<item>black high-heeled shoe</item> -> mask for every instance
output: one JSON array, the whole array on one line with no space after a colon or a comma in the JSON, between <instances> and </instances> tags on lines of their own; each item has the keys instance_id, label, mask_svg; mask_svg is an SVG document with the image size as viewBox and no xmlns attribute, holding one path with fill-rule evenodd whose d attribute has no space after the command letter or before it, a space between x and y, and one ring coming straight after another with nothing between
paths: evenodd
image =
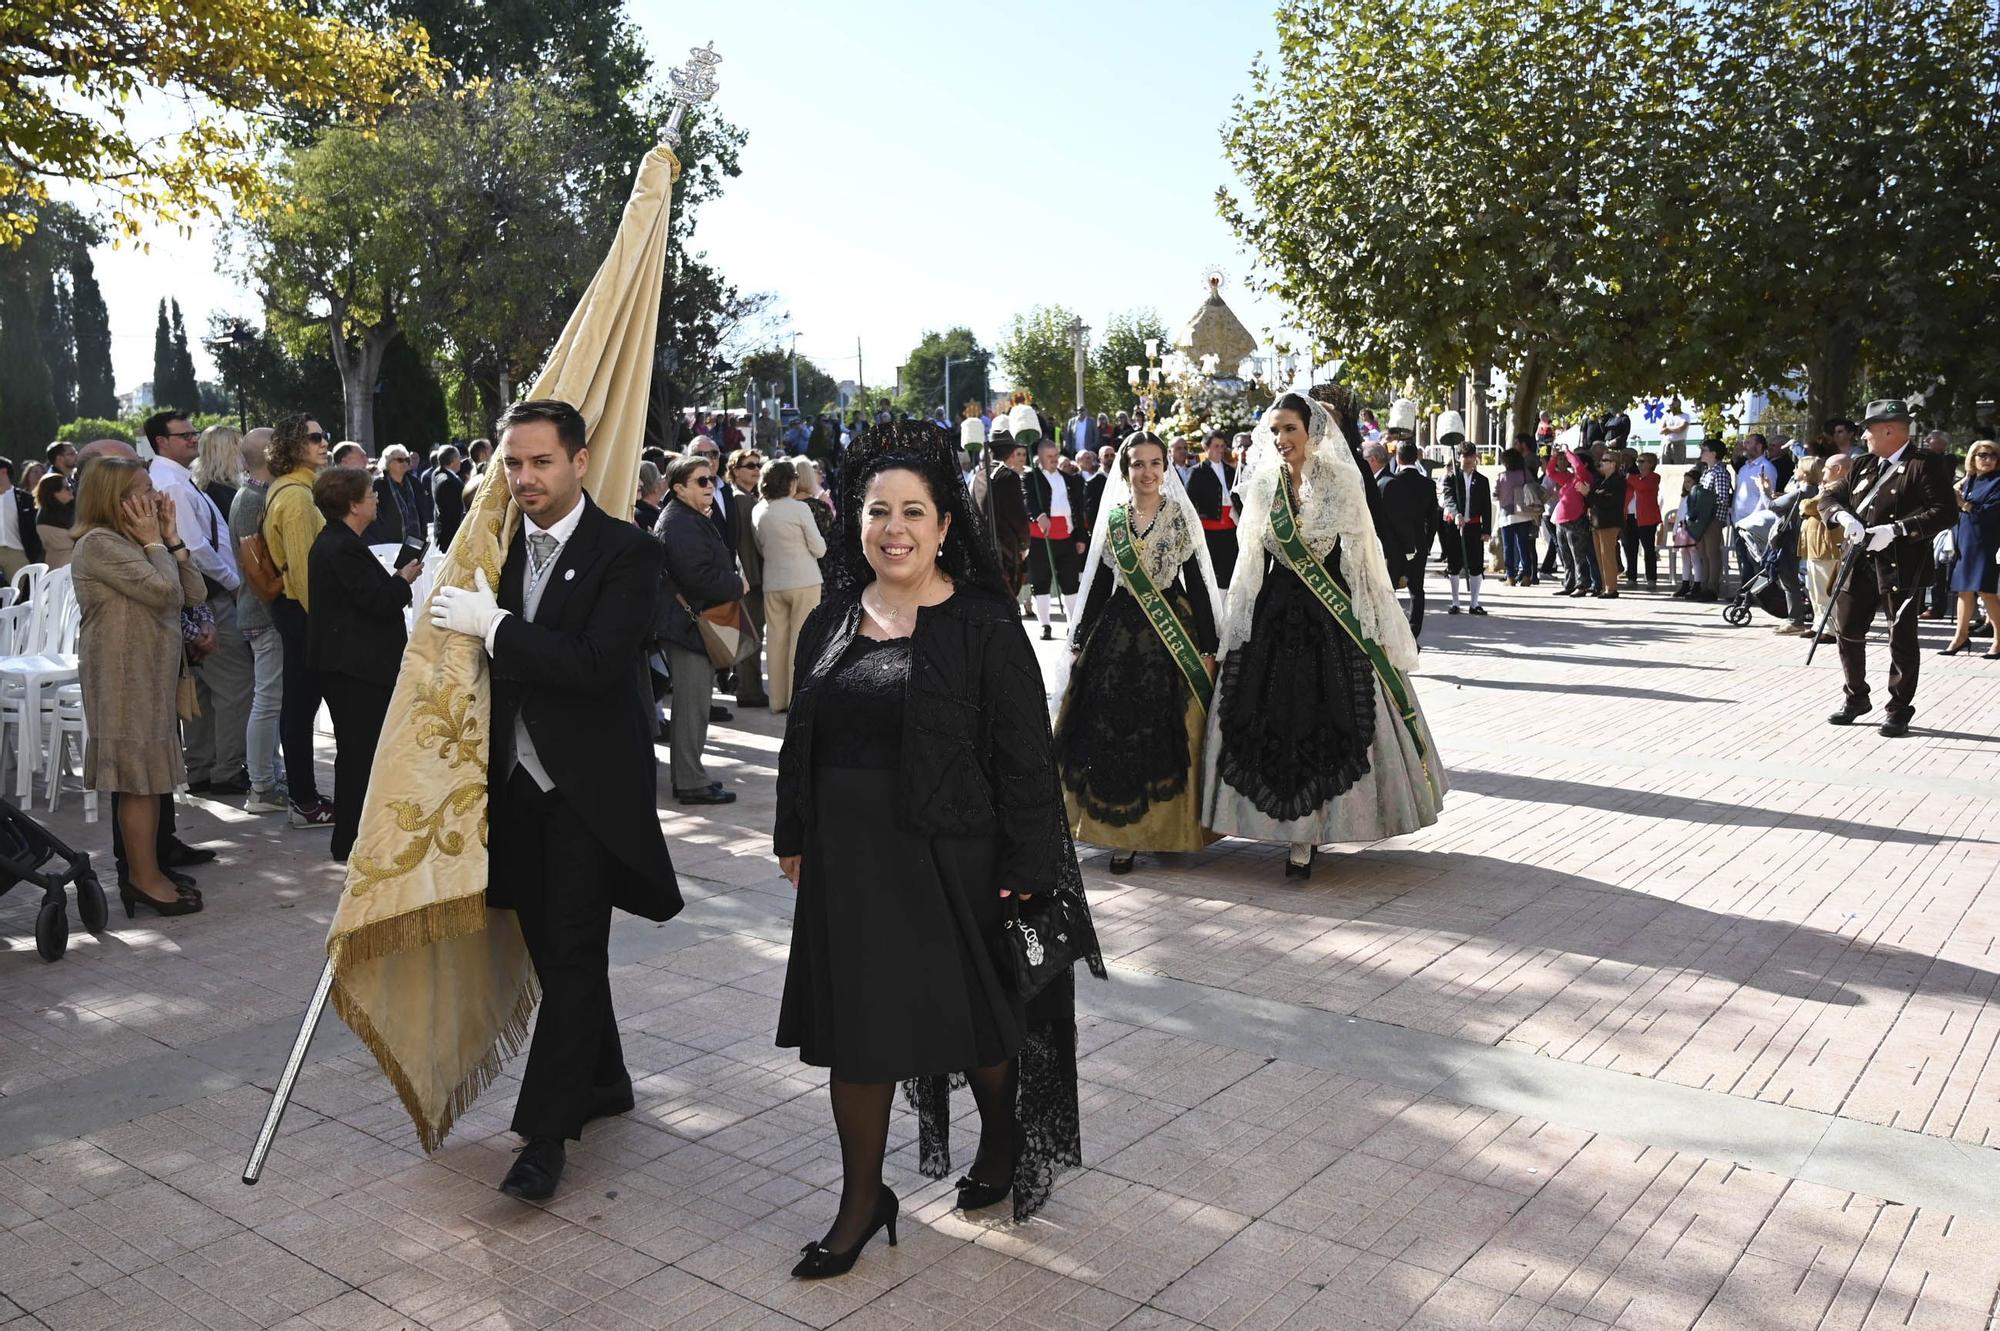
<instances>
[{"instance_id":1,"label":"black high-heeled shoe","mask_svg":"<svg viewBox=\"0 0 2000 1331\"><path fill-rule=\"evenodd\" d=\"M1943 656L1954 656L1968 650L1970 646L1970 640L1959 642L1938 650L1937 654Z\"/></svg>"},{"instance_id":2,"label":"black high-heeled shoe","mask_svg":"<svg viewBox=\"0 0 2000 1331\"><path fill-rule=\"evenodd\" d=\"M1013 1132L1013 1159L1008 1168L1006 1181L998 1184L979 1181L969 1173L957 1181L957 1209L965 1211L979 1210L996 1204L1010 1196L1013 1188L1013 1178L1024 1144L1021 1128L1016 1121Z\"/></svg>"},{"instance_id":3,"label":"black high-heeled shoe","mask_svg":"<svg viewBox=\"0 0 2000 1331\"><path fill-rule=\"evenodd\" d=\"M802 1260L791 1270L792 1277L803 1280L816 1280L844 1275L852 1269L861 1252L877 1231L886 1227L889 1247L897 1246L896 1225L899 1212L899 1202L892 1190L884 1186L871 1225L851 1248L844 1252L835 1252L819 1241L804 1246Z\"/></svg>"},{"instance_id":4,"label":"black high-heeled shoe","mask_svg":"<svg viewBox=\"0 0 2000 1331\"><path fill-rule=\"evenodd\" d=\"M119 885L120 898L128 920L134 918L138 906L143 905L149 907L159 915L165 917L177 916L201 912L204 904L198 899L179 894L170 902L161 902L144 893L137 891L128 880L122 880Z\"/></svg>"},{"instance_id":5,"label":"black high-heeled shoe","mask_svg":"<svg viewBox=\"0 0 2000 1331\"><path fill-rule=\"evenodd\" d=\"M1285 869L1285 877L1306 880L1310 879L1317 853L1317 848L1315 844L1309 851L1307 860L1303 863L1292 860L1288 853Z\"/></svg>"},{"instance_id":6,"label":"black high-heeled shoe","mask_svg":"<svg viewBox=\"0 0 2000 1331\"><path fill-rule=\"evenodd\" d=\"M1126 852L1111 856L1108 866L1109 872L1115 875L1129 873L1134 867L1137 852Z\"/></svg>"}]
</instances>

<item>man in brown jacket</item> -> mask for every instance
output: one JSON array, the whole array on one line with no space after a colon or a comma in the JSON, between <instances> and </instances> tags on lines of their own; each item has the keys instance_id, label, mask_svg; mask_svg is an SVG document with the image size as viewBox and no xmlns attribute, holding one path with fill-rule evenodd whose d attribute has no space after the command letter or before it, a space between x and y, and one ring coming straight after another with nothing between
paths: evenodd
<instances>
[{"instance_id":1,"label":"man in brown jacket","mask_svg":"<svg viewBox=\"0 0 2000 1331\"><path fill-rule=\"evenodd\" d=\"M1828 718L1830 724L1848 726L1871 709L1865 654L1866 633L1878 612L1886 611L1890 621L1889 701L1878 733L1891 738L1907 735L1918 677L1918 592L1928 571L1932 538L1955 520L1949 458L1921 451L1912 444L1912 415L1903 400L1880 400L1870 404L1864 422L1868 450L1854 462L1847 477L1823 488L1818 508L1822 520L1842 528L1854 564L1835 603L1833 621L1846 683L1842 708Z\"/></svg>"}]
</instances>

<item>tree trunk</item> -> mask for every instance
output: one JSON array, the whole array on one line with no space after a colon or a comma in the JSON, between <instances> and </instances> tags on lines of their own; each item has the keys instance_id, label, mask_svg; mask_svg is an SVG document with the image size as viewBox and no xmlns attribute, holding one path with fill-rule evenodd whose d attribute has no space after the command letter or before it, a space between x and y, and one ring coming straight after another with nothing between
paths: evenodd
<instances>
[{"instance_id":1,"label":"tree trunk","mask_svg":"<svg viewBox=\"0 0 2000 1331\"><path fill-rule=\"evenodd\" d=\"M399 332L393 317L363 331L358 346L350 344L344 333L345 303L334 297L330 302L328 324L332 357L341 377L345 419L345 439L360 443L374 456L374 427L375 393L384 354Z\"/></svg>"},{"instance_id":2,"label":"tree trunk","mask_svg":"<svg viewBox=\"0 0 2000 1331\"><path fill-rule=\"evenodd\" d=\"M1802 434L1809 439L1832 416L1860 415L1849 402L1860 351L1859 329L1842 319L1823 326L1815 345L1813 359L1808 369L1807 418L1802 426Z\"/></svg>"},{"instance_id":3,"label":"tree trunk","mask_svg":"<svg viewBox=\"0 0 2000 1331\"><path fill-rule=\"evenodd\" d=\"M1513 384L1509 434L1504 444L1509 447L1522 435L1533 436L1538 419L1540 398L1547 382L1549 365L1539 346L1529 348L1522 361Z\"/></svg>"}]
</instances>

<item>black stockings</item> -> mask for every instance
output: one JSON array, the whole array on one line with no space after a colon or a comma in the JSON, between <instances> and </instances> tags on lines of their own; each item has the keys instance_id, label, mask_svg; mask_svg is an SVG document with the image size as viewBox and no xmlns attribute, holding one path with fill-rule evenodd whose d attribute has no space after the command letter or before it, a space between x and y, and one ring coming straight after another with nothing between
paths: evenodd
<instances>
[{"instance_id":1,"label":"black stockings","mask_svg":"<svg viewBox=\"0 0 2000 1331\"><path fill-rule=\"evenodd\" d=\"M829 1079L829 1091L842 1154L843 1178L840 1207L833 1226L821 1242L830 1250L843 1253L855 1245L873 1224L883 1189L882 1173L894 1083L866 1083ZM1011 1179L1021 1149L1016 1117L1017 1065L1015 1059L966 1073L982 1120L979 1149L969 1173L978 1181L999 1184Z\"/></svg>"},{"instance_id":2,"label":"black stockings","mask_svg":"<svg viewBox=\"0 0 2000 1331\"><path fill-rule=\"evenodd\" d=\"M861 1083L831 1079L828 1085L842 1153L843 1183L839 1212L822 1245L835 1252L845 1252L859 1242L874 1220L883 1186L882 1171L894 1083Z\"/></svg>"},{"instance_id":3,"label":"black stockings","mask_svg":"<svg viewBox=\"0 0 2000 1331\"><path fill-rule=\"evenodd\" d=\"M1017 1091L1017 1061L1011 1059L1002 1063L969 1071L967 1075L980 1115L981 1125L980 1141L976 1157L968 1173L976 1182L1003 1185L1012 1179L1019 1152L1016 1111Z\"/></svg>"}]
</instances>

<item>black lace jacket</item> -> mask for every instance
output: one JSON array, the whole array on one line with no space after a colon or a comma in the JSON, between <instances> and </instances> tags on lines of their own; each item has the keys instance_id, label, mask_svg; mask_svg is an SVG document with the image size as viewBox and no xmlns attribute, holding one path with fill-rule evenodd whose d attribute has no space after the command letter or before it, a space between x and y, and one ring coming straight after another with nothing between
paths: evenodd
<instances>
[{"instance_id":1,"label":"black lace jacket","mask_svg":"<svg viewBox=\"0 0 2000 1331\"><path fill-rule=\"evenodd\" d=\"M1081 879L1056 779L1041 670L1019 619L1002 599L975 589L962 589L941 605L921 610L914 630L896 811L910 830L935 835L995 835L1000 839L996 887L1029 894L1061 887L1081 891ZM820 684L842 657L858 629L861 613L858 593L832 595L809 615L800 633L796 655L798 683L780 756L774 846L780 856L803 854L810 814L816 704Z\"/></svg>"}]
</instances>

